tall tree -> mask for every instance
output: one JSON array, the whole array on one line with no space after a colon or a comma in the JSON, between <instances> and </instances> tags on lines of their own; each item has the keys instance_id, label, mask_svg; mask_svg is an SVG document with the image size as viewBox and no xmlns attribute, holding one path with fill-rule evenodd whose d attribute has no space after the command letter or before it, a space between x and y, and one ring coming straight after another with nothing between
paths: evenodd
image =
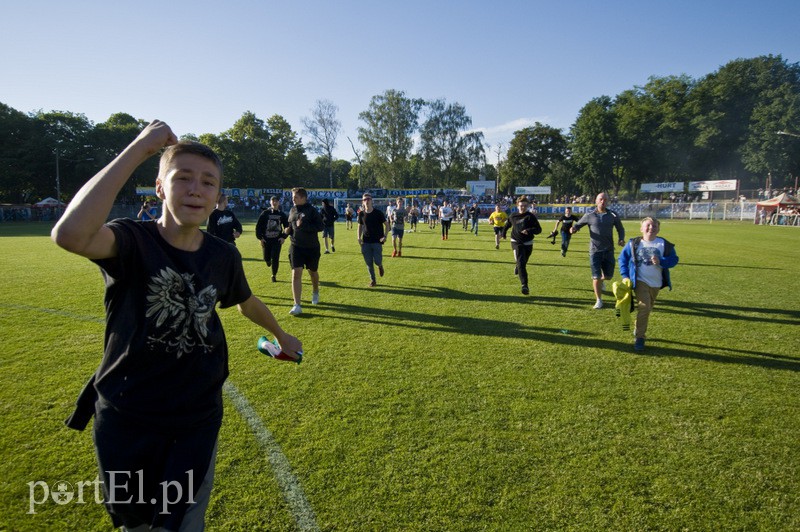
<instances>
[{"instance_id":1,"label":"tall tree","mask_svg":"<svg viewBox=\"0 0 800 532\"><path fill-rule=\"evenodd\" d=\"M615 174L615 170L619 157L619 148L620 144L611 97L602 96L592 100L581 109L577 118L571 129L573 161L579 169L578 182L583 187L583 191L591 195L614 188L616 194L619 190L619 182Z\"/></svg>"},{"instance_id":2,"label":"tall tree","mask_svg":"<svg viewBox=\"0 0 800 532\"><path fill-rule=\"evenodd\" d=\"M537 122L531 127L527 127L515 132L508 153L502 183L504 189L511 190L517 186L524 186L539 185L547 176L552 165L566 159L568 152L566 139L559 129Z\"/></svg>"},{"instance_id":3,"label":"tall tree","mask_svg":"<svg viewBox=\"0 0 800 532\"><path fill-rule=\"evenodd\" d=\"M762 106L785 84L796 89L800 67L796 64L789 65L782 57L769 55L750 59L738 59L730 62L698 82L692 101L693 122L697 129L696 145L701 149L702 161L707 172L720 178L747 179L752 175L745 165L741 155L751 133L751 126L756 108ZM763 132L756 132L757 136L763 136Z\"/></svg>"},{"instance_id":4,"label":"tall tree","mask_svg":"<svg viewBox=\"0 0 800 532\"><path fill-rule=\"evenodd\" d=\"M84 115L63 111L40 112L33 117L41 134L40 139L45 150L50 151L50 160L54 160L57 177L57 188L61 195L61 200L66 199L74 193L94 172L96 165L94 154L94 148L92 144L94 124Z\"/></svg>"},{"instance_id":5,"label":"tall tree","mask_svg":"<svg viewBox=\"0 0 800 532\"><path fill-rule=\"evenodd\" d=\"M341 123L337 118L338 107L332 102L328 100L318 100L313 108L311 117L302 118L305 133L311 137L308 147L310 152L326 157L329 181L329 187L334 188L333 165L333 152L337 145L337 140L341 127Z\"/></svg>"},{"instance_id":6,"label":"tall tree","mask_svg":"<svg viewBox=\"0 0 800 532\"><path fill-rule=\"evenodd\" d=\"M414 146L413 135L417 130L419 113L424 101L408 99L403 91L387 90L384 94L373 96L368 109L360 113L359 117L367 126L359 128L359 140L366 148L366 160L377 169L379 185L385 188L402 188L408 171L409 160Z\"/></svg>"},{"instance_id":7,"label":"tall tree","mask_svg":"<svg viewBox=\"0 0 800 532\"><path fill-rule=\"evenodd\" d=\"M45 193L55 195L52 185L55 179L48 179L47 185L40 180L43 175L54 176L52 162L49 168L36 168L42 162L37 160L36 153L32 151L37 137L34 131L35 124L31 118L5 104L0 103L0 199L4 202L28 202L34 194L39 196ZM43 151L42 155L49 164L52 160L50 155Z\"/></svg>"},{"instance_id":8,"label":"tall tree","mask_svg":"<svg viewBox=\"0 0 800 532\"><path fill-rule=\"evenodd\" d=\"M484 160L483 133L470 131L472 120L466 113L466 109L458 103L446 104L444 100L439 99L427 103L427 117L421 129L421 155L426 162L430 172L440 186L449 187L463 187L470 169L479 168Z\"/></svg>"}]
</instances>

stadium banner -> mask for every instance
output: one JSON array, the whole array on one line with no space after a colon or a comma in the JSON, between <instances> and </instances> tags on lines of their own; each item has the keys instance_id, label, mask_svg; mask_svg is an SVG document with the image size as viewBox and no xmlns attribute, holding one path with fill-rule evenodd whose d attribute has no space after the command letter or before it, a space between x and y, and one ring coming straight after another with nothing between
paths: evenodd
<instances>
[{"instance_id":1,"label":"stadium banner","mask_svg":"<svg viewBox=\"0 0 800 532\"><path fill-rule=\"evenodd\" d=\"M347 190L343 189L307 189L308 199L330 199L343 198L347 197ZM289 194L291 195L291 190L289 190Z\"/></svg>"},{"instance_id":2,"label":"stadium banner","mask_svg":"<svg viewBox=\"0 0 800 532\"><path fill-rule=\"evenodd\" d=\"M689 192L704 191L726 191L737 190L738 180L716 180L714 181L695 181L689 183Z\"/></svg>"},{"instance_id":3,"label":"stadium banner","mask_svg":"<svg viewBox=\"0 0 800 532\"><path fill-rule=\"evenodd\" d=\"M415 196L431 196L436 194L436 189L387 189L385 193L387 197L404 196L402 197Z\"/></svg>"},{"instance_id":4,"label":"stadium banner","mask_svg":"<svg viewBox=\"0 0 800 532\"><path fill-rule=\"evenodd\" d=\"M147 187L137 186L136 189L136 195L141 196L156 196L156 191L155 187Z\"/></svg>"},{"instance_id":5,"label":"stadium banner","mask_svg":"<svg viewBox=\"0 0 800 532\"><path fill-rule=\"evenodd\" d=\"M495 185L494 181L479 180L477 181L467 181L465 187L468 193L472 195L481 195L486 194L487 191L494 191Z\"/></svg>"},{"instance_id":6,"label":"stadium banner","mask_svg":"<svg viewBox=\"0 0 800 532\"><path fill-rule=\"evenodd\" d=\"M684 182L665 182L663 183L650 183L642 184L640 190L643 193L651 193L674 192L683 192L684 188Z\"/></svg>"},{"instance_id":7,"label":"stadium banner","mask_svg":"<svg viewBox=\"0 0 800 532\"><path fill-rule=\"evenodd\" d=\"M515 187L515 195L551 195L551 186L533 186L531 187Z\"/></svg>"}]
</instances>

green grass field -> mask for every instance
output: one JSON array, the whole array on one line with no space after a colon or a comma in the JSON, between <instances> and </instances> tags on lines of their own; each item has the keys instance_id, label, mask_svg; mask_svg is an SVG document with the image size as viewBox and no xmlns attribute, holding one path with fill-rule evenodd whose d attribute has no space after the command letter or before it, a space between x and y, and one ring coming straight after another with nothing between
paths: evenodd
<instances>
[{"instance_id":1,"label":"green grass field","mask_svg":"<svg viewBox=\"0 0 800 532\"><path fill-rule=\"evenodd\" d=\"M385 258L386 276L372 289L353 232L338 224L336 253L321 258L321 303L292 318L288 263L282 263L278 284L271 283L250 225L239 242L251 287L271 308L285 329L303 339L306 356L302 365L277 362L255 352L255 341L263 333L232 309L220 311L231 350L231 374L212 501L207 516L208 530L511 530L534 529L611 530L800 530L800 229L758 226L745 223L664 222L661 235L676 243L681 262L672 272L674 291L662 291L651 319L647 351L640 355L632 350L632 337L617 324L612 305L593 311L585 231L576 235L566 259L544 238L537 239L529 268L532 296L521 296L507 241L496 251L485 224L477 238L455 227L448 242L426 228L406 236L404 258ZM31 508L31 483L88 482L97 477L90 432L69 431L63 424L78 393L101 359L103 330L103 285L94 264L60 250L48 238L50 226L0 224L2 431L0 441L0 530L111 530L103 506L93 502L58 504L51 498ZM303 516L280 478L289 474L308 503ZM253 409L247 417L233 401L243 398ZM638 234L638 222L625 223L629 238ZM278 446L289 468L274 465ZM260 424L271 435L271 445L254 426Z\"/></svg>"}]
</instances>

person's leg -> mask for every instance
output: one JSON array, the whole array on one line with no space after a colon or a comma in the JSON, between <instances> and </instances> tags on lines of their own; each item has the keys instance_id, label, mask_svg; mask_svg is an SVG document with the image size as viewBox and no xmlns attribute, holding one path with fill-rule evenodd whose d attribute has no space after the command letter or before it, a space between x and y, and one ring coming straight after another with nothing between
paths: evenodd
<instances>
[{"instance_id":1,"label":"person's leg","mask_svg":"<svg viewBox=\"0 0 800 532\"><path fill-rule=\"evenodd\" d=\"M309 274L312 284L312 289L313 293L318 293L319 291L319 274L317 270L313 271L309 270Z\"/></svg>"},{"instance_id":2,"label":"person's leg","mask_svg":"<svg viewBox=\"0 0 800 532\"><path fill-rule=\"evenodd\" d=\"M292 269L292 291L294 304L299 306L300 305L302 290L302 280L303 266Z\"/></svg>"},{"instance_id":3,"label":"person's leg","mask_svg":"<svg viewBox=\"0 0 800 532\"><path fill-rule=\"evenodd\" d=\"M528 279L527 264L532 253L533 245L528 246L522 245L519 250L517 263L518 267L518 275L523 288L528 288Z\"/></svg>"},{"instance_id":4,"label":"person's leg","mask_svg":"<svg viewBox=\"0 0 800 532\"><path fill-rule=\"evenodd\" d=\"M327 232L326 233L324 237L323 235L323 239L326 253L330 252L329 251L329 248Z\"/></svg>"},{"instance_id":5,"label":"person's leg","mask_svg":"<svg viewBox=\"0 0 800 532\"><path fill-rule=\"evenodd\" d=\"M194 504L191 504L185 513L179 531L186 532L203 531L205 524L205 514L207 510L213 485L215 473L215 464L218 447L215 443L212 456L206 474L201 483L194 496Z\"/></svg>"},{"instance_id":6,"label":"person's leg","mask_svg":"<svg viewBox=\"0 0 800 532\"><path fill-rule=\"evenodd\" d=\"M279 267L282 244L275 240L271 245L271 252L272 274L274 279L277 275Z\"/></svg>"},{"instance_id":7,"label":"person's leg","mask_svg":"<svg viewBox=\"0 0 800 532\"><path fill-rule=\"evenodd\" d=\"M403 239L402 235L398 237L398 247L397 245L398 252L398 256L402 256L402 245Z\"/></svg>"},{"instance_id":8,"label":"person's leg","mask_svg":"<svg viewBox=\"0 0 800 532\"><path fill-rule=\"evenodd\" d=\"M272 244L270 240L261 240L261 250L264 254L264 260L267 264L267 268L272 267Z\"/></svg>"},{"instance_id":9,"label":"person's leg","mask_svg":"<svg viewBox=\"0 0 800 532\"><path fill-rule=\"evenodd\" d=\"M602 254L597 252L593 253L590 253L589 257L592 279L593 290L596 300L594 307L595 309L599 309L603 307L602 296L603 270L602 272Z\"/></svg>"},{"instance_id":10,"label":"person's leg","mask_svg":"<svg viewBox=\"0 0 800 532\"><path fill-rule=\"evenodd\" d=\"M637 339L642 339L646 338L646 333L649 321L649 316L654 306L656 298L659 292L659 288L654 288L641 281L638 281L635 288L637 300L637 313L634 331L634 334Z\"/></svg>"},{"instance_id":11,"label":"person's leg","mask_svg":"<svg viewBox=\"0 0 800 532\"><path fill-rule=\"evenodd\" d=\"M362 243L361 248L362 255L367 266L369 275L372 283L375 283L376 280L373 262L373 251L371 245L367 243Z\"/></svg>"},{"instance_id":12,"label":"person's leg","mask_svg":"<svg viewBox=\"0 0 800 532\"><path fill-rule=\"evenodd\" d=\"M331 248L331 252L335 252L335 245L334 241L335 235L335 226L332 225L329 229L329 235Z\"/></svg>"},{"instance_id":13,"label":"person's leg","mask_svg":"<svg viewBox=\"0 0 800 532\"><path fill-rule=\"evenodd\" d=\"M379 243L370 244L373 248L372 253L374 262L379 268L379 270L382 270L382 245Z\"/></svg>"}]
</instances>

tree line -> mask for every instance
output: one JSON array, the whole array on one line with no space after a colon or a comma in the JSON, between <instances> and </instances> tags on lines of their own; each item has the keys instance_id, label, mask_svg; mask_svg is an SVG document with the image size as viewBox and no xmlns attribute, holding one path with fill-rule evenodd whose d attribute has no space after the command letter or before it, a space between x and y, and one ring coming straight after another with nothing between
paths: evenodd
<instances>
[{"instance_id":1,"label":"tree line","mask_svg":"<svg viewBox=\"0 0 800 532\"><path fill-rule=\"evenodd\" d=\"M503 145L487 146L482 133L473 130L471 118L462 104L408 97L403 91L391 89L373 97L361 114L356 142L346 136L353 153L352 161L334 159L333 152L342 141L337 105L327 100L318 101L303 122L307 144L278 113L264 120L247 110L227 132L184 136L211 145L225 161L225 186L248 188L280 188L301 185L317 188L462 188L467 180L497 180L501 192L512 193L516 186L550 185L557 196L590 194L605 190L618 194L635 193L642 183L710 179L739 179L742 188L792 186L800 168L800 65L772 55L736 60L697 80L684 75L650 78L644 86L637 86L613 97L602 95L585 104L568 132L539 122L516 132L502 160ZM0 199L4 202L29 202L56 194L56 167L62 199L68 199L87 178L112 160L147 123L126 113L113 114L106 122L94 124L82 114L64 111L24 113L0 102ZM154 159L139 167L123 192L133 195L135 186L152 186L158 162ZM489 163L494 148L499 164Z\"/></svg>"}]
</instances>

